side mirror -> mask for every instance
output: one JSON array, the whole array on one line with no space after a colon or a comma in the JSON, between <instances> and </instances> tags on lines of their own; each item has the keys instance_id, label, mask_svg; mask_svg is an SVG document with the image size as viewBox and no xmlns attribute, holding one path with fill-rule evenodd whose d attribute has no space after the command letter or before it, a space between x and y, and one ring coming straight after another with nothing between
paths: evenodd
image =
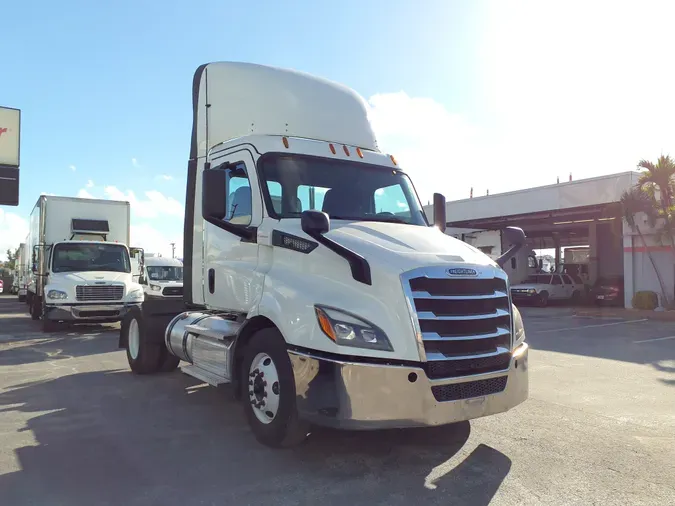
<instances>
[{"instance_id":1,"label":"side mirror","mask_svg":"<svg viewBox=\"0 0 675 506\"><path fill-rule=\"evenodd\" d=\"M496 260L496 263L502 268L522 247L525 243L526 239L526 235L522 229L517 227L506 227L502 232L502 236L506 241L508 243L512 245L509 249Z\"/></svg>"},{"instance_id":2,"label":"side mirror","mask_svg":"<svg viewBox=\"0 0 675 506\"><path fill-rule=\"evenodd\" d=\"M220 169L205 169L202 175L202 217L222 220L226 217L227 211L227 171Z\"/></svg>"},{"instance_id":3,"label":"side mirror","mask_svg":"<svg viewBox=\"0 0 675 506\"><path fill-rule=\"evenodd\" d=\"M142 276L139 276L138 283L143 285L147 284L147 281L144 275L140 275Z\"/></svg>"},{"instance_id":4,"label":"side mirror","mask_svg":"<svg viewBox=\"0 0 675 506\"><path fill-rule=\"evenodd\" d=\"M301 217L301 224L302 230L310 236L313 237L317 235L321 235L327 233L330 229L330 219L327 213L314 210L307 210L302 212Z\"/></svg>"},{"instance_id":5,"label":"side mirror","mask_svg":"<svg viewBox=\"0 0 675 506\"><path fill-rule=\"evenodd\" d=\"M438 193L434 193L433 198L433 203L434 225L438 227L444 233L446 229L446 200L443 194Z\"/></svg>"}]
</instances>

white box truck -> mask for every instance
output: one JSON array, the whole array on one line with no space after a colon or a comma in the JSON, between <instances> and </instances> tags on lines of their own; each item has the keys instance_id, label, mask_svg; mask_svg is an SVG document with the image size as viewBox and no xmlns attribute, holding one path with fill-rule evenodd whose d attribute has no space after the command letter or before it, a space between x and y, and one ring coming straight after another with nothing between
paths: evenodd
<instances>
[{"instance_id":1,"label":"white box truck","mask_svg":"<svg viewBox=\"0 0 675 506\"><path fill-rule=\"evenodd\" d=\"M184 360L183 371L213 386L231 382L242 401L248 423L259 442L275 447L294 445L305 439L311 423L352 430L442 425L504 412L525 401L528 395L528 350L521 314L511 303L507 274L500 268L526 240L522 229L506 228L507 241L514 246L495 261L473 247L445 234L445 198L434 194L434 224L429 224L411 181L392 156L381 152L369 122L367 102L347 87L299 72L245 63L218 62L199 66L193 80L193 125L188 169L184 229L184 301L149 300L126 314L119 337L133 372L143 374L174 370Z\"/></svg>"},{"instance_id":2,"label":"white box truck","mask_svg":"<svg viewBox=\"0 0 675 506\"><path fill-rule=\"evenodd\" d=\"M53 330L62 322L72 323L113 322L121 320L128 311L143 301L143 288L131 278L133 274L128 246L130 238L130 207L129 202L41 195L30 216L28 245L32 254L32 267L33 279L29 286L29 309L33 320L41 319L45 331Z\"/></svg>"},{"instance_id":3,"label":"white box truck","mask_svg":"<svg viewBox=\"0 0 675 506\"><path fill-rule=\"evenodd\" d=\"M146 298L150 297L167 298L177 298L182 299L183 293L183 263L178 259L166 257L147 255L144 259L144 268L141 276L139 282L143 287Z\"/></svg>"},{"instance_id":4,"label":"white box truck","mask_svg":"<svg viewBox=\"0 0 675 506\"><path fill-rule=\"evenodd\" d=\"M21 302L25 301L27 288L27 271L28 267L27 264L26 243L21 243L17 251L17 255L15 260L14 279L14 292L17 296L19 301Z\"/></svg>"}]
</instances>

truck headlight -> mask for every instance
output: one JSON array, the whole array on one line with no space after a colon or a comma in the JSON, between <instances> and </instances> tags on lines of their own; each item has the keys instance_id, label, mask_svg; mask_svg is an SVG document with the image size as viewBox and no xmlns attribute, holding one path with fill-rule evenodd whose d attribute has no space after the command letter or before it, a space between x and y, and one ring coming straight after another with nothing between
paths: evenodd
<instances>
[{"instance_id":1,"label":"truck headlight","mask_svg":"<svg viewBox=\"0 0 675 506\"><path fill-rule=\"evenodd\" d=\"M143 293L142 289L134 289L127 294L127 298L130 300L143 300Z\"/></svg>"},{"instance_id":2,"label":"truck headlight","mask_svg":"<svg viewBox=\"0 0 675 506\"><path fill-rule=\"evenodd\" d=\"M382 330L370 323L353 315L340 310L323 306L315 306L315 311L321 330L333 341L339 345L361 348L372 349L387 351L393 351L393 348L387 337Z\"/></svg>"},{"instance_id":3,"label":"truck headlight","mask_svg":"<svg viewBox=\"0 0 675 506\"><path fill-rule=\"evenodd\" d=\"M514 348L516 348L526 340L524 325L521 313L516 306L512 304L513 313L514 329Z\"/></svg>"},{"instance_id":4,"label":"truck headlight","mask_svg":"<svg viewBox=\"0 0 675 506\"><path fill-rule=\"evenodd\" d=\"M536 293L536 289L528 289L527 292L531 294L535 294Z\"/></svg>"},{"instance_id":5,"label":"truck headlight","mask_svg":"<svg viewBox=\"0 0 675 506\"><path fill-rule=\"evenodd\" d=\"M55 300L63 300L68 298L68 296L66 292L59 290L49 290L47 294L47 298Z\"/></svg>"},{"instance_id":6,"label":"truck headlight","mask_svg":"<svg viewBox=\"0 0 675 506\"><path fill-rule=\"evenodd\" d=\"M161 287L157 285L150 285L151 290L154 291L161 291Z\"/></svg>"}]
</instances>

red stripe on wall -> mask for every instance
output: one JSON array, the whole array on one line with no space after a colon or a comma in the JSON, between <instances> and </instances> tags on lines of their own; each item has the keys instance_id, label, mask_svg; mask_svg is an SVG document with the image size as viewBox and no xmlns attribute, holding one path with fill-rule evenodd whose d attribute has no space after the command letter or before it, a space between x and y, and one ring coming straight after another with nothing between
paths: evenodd
<instances>
[{"instance_id":1,"label":"red stripe on wall","mask_svg":"<svg viewBox=\"0 0 675 506\"><path fill-rule=\"evenodd\" d=\"M651 246L647 247L642 246L638 247L624 247L624 252L640 252L644 253L648 251L651 252L670 252L672 248L669 246Z\"/></svg>"}]
</instances>

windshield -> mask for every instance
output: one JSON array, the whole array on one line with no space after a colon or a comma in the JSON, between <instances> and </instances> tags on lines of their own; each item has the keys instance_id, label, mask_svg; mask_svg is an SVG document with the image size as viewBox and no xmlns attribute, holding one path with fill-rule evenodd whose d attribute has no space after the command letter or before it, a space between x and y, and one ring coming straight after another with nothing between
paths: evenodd
<instances>
[{"instance_id":1,"label":"windshield","mask_svg":"<svg viewBox=\"0 0 675 506\"><path fill-rule=\"evenodd\" d=\"M408 176L399 170L355 162L296 155L267 157L262 159L260 172L267 191L265 197L270 215L276 218L298 218L304 210L317 210L325 212L333 219L392 222L428 226L421 206Z\"/></svg>"},{"instance_id":2,"label":"windshield","mask_svg":"<svg viewBox=\"0 0 675 506\"><path fill-rule=\"evenodd\" d=\"M527 283L534 284L550 284L551 279L551 275L532 275L534 276L529 276L526 281Z\"/></svg>"},{"instance_id":3,"label":"windshield","mask_svg":"<svg viewBox=\"0 0 675 506\"><path fill-rule=\"evenodd\" d=\"M52 268L53 273L70 272L96 271L131 272L130 263L127 249L124 245L95 243L61 243L54 246Z\"/></svg>"},{"instance_id":4,"label":"windshield","mask_svg":"<svg viewBox=\"0 0 675 506\"><path fill-rule=\"evenodd\" d=\"M173 266L148 266L147 268L148 276L150 280L161 281L183 281L183 267Z\"/></svg>"}]
</instances>

